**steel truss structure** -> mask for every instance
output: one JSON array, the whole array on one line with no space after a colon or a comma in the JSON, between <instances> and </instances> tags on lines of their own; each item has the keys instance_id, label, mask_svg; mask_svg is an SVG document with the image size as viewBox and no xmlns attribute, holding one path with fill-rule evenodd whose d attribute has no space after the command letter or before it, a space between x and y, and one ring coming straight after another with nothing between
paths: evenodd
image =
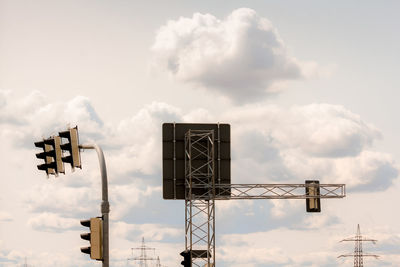
<instances>
[{"instance_id":1,"label":"steel truss structure","mask_svg":"<svg viewBox=\"0 0 400 267\"><path fill-rule=\"evenodd\" d=\"M207 130L189 130L185 136L185 174L186 194L185 203L185 246L186 250L191 252L192 266L215 266L215 182L214 145L214 132Z\"/></svg>"},{"instance_id":2,"label":"steel truss structure","mask_svg":"<svg viewBox=\"0 0 400 267\"><path fill-rule=\"evenodd\" d=\"M362 242L364 242L368 241L373 243L374 245L377 241L377 240L364 237L361 235L359 223L357 226L357 233L355 237L348 238L341 241L339 242L343 242L350 241L355 242L354 254L349 254L341 255L337 258L346 257L354 257L354 267L363 267L363 258L366 257L373 257L377 259L380 256L376 255L363 253Z\"/></svg>"},{"instance_id":3,"label":"steel truss structure","mask_svg":"<svg viewBox=\"0 0 400 267\"><path fill-rule=\"evenodd\" d=\"M215 196L217 200L234 199L300 199L315 198L315 196L310 196L306 194L305 188L311 185L303 184L232 184L230 185L216 185L216 191L219 193ZM319 184L320 193L319 198L343 198L346 193L344 184ZM228 198L224 192L230 191L232 193Z\"/></svg>"},{"instance_id":4,"label":"steel truss structure","mask_svg":"<svg viewBox=\"0 0 400 267\"><path fill-rule=\"evenodd\" d=\"M306 194L306 187L314 187L317 185L305 184L227 184L215 183L215 157L214 130L188 130L185 135L185 246L186 250L191 252L192 262L192 266L205 267L203 266L215 267L215 200L250 199L284 199L341 198L345 197L346 193L344 184L318 184L320 194L317 196L311 196ZM217 155L217 162L219 162L219 155Z\"/></svg>"}]
</instances>

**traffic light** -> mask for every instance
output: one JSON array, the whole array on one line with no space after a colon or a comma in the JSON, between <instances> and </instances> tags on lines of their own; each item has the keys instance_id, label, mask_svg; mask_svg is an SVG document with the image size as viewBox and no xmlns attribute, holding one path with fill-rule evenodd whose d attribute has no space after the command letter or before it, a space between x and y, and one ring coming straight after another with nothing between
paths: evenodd
<instances>
[{"instance_id":1,"label":"traffic light","mask_svg":"<svg viewBox=\"0 0 400 267\"><path fill-rule=\"evenodd\" d=\"M306 208L307 212L319 212L321 211L320 198L320 192L319 181L317 180L307 180L306 182L305 180L306 188L305 186L307 196L316 196L316 198L306 198Z\"/></svg>"},{"instance_id":2,"label":"traffic light","mask_svg":"<svg viewBox=\"0 0 400 267\"><path fill-rule=\"evenodd\" d=\"M90 247L82 247L80 251L86 254L90 254L91 259L99 260L103 260L103 253L102 249L103 245L102 238L102 220L103 219L95 217L97 218L92 218L89 220L82 220L80 221L81 225L85 226L90 228L90 233L85 233L80 235L82 239L90 241Z\"/></svg>"},{"instance_id":3,"label":"traffic light","mask_svg":"<svg viewBox=\"0 0 400 267\"><path fill-rule=\"evenodd\" d=\"M55 174L55 170L52 168L50 168L50 165L52 161L52 158L49 153L52 149L51 145L45 144L44 139L43 141L35 142L35 146L43 149L43 152L39 153L36 154L36 157L44 160L44 164L37 165L37 168L40 170L46 171L47 176L48 175L51 174Z\"/></svg>"},{"instance_id":4,"label":"traffic light","mask_svg":"<svg viewBox=\"0 0 400 267\"><path fill-rule=\"evenodd\" d=\"M191 259L191 255L190 251L186 250L180 253L181 257L182 255L184 259L181 263L184 267L191 267L192 265Z\"/></svg>"},{"instance_id":5,"label":"traffic light","mask_svg":"<svg viewBox=\"0 0 400 267\"><path fill-rule=\"evenodd\" d=\"M78 130L77 125L76 127L68 129L67 131L59 132L60 137L68 140L68 142L61 144L61 149L65 151L68 151L69 155L62 158L62 161L66 163L70 163L73 170L75 167L80 168L81 168L81 161L80 156L79 141Z\"/></svg>"},{"instance_id":6,"label":"traffic light","mask_svg":"<svg viewBox=\"0 0 400 267\"><path fill-rule=\"evenodd\" d=\"M64 165L62 161L61 138L58 136L53 136L42 141L34 142L35 146L43 149L43 152L36 154L36 157L45 161L44 164L37 165L38 169L46 171L47 175L51 174L58 175L58 173L65 173Z\"/></svg>"}]
</instances>

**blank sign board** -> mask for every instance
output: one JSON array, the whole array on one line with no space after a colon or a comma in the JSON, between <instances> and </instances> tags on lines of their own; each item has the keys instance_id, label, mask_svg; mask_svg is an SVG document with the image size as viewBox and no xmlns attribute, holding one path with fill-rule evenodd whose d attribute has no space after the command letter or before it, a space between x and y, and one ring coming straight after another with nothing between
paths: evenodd
<instances>
[{"instance_id":1,"label":"blank sign board","mask_svg":"<svg viewBox=\"0 0 400 267\"><path fill-rule=\"evenodd\" d=\"M185 134L190 130L214 130L214 162L215 184L231 184L230 151L230 124L205 124L183 123L164 123L162 127L163 183L163 199L185 199ZM229 190L223 193L225 196L230 194Z\"/></svg>"}]
</instances>

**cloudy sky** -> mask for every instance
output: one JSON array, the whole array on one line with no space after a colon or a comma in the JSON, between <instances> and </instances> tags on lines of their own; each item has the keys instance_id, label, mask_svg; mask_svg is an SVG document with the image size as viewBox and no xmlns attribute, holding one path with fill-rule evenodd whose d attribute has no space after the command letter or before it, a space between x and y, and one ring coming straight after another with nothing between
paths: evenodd
<instances>
[{"instance_id":1,"label":"cloudy sky","mask_svg":"<svg viewBox=\"0 0 400 267\"><path fill-rule=\"evenodd\" d=\"M21 266L26 258L30 266L100 266L78 250L88 244L78 236L85 230L78 221L100 215L100 180L96 153L89 150L82 152L83 169L47 179L45 173L37 171L34 142L71 126L79 125L81 143L97 142L105 151L109 180L111 243L111 266L126 266L132 247L139 247L142 236L155 249L164 266L177 266L181 259L179 254L184 248L184 202L161 199L161 125L165 122L218 122L231 124L232 144L232 183L302 183L308 179L317 179L324 183L347 183L346 199L323 200L321 214L306 214L304 200L225 201L217 203L217 262L219 267L311 266L315 267L352 266L352 259L336 259L340 254L351 253L354 244L338 242L354 235L358 224L366 236L379 240L376 245L365 243L364 250L381 256L379 260L365 259L367 266L400 266L399 191L400 152L399 147L400 126L397 121L399 95L400 21L398 1L294 1L178 1L101 1L0 0L0 159L2 171L0 182L0 266Z\"/></svg>"}]
</instances>

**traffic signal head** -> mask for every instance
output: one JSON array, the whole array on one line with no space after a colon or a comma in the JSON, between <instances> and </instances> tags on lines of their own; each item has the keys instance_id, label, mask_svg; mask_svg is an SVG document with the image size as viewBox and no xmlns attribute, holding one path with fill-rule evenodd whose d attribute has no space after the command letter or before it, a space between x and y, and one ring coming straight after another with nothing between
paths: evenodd
<instances>
[{"instance_id":1,"label":"traffic signal head","mask_svg":"<svg viewBox=\"0 0 400 267\"><path fill-rule=\"evenodd\" d=\"M79 141L78 130L77 125L76 127L68 129L67 131L59 132L59 136L62 138L67 139L67 142L61 144L61 149L65 151L68 151L69 155L62 157L62 161L66 163L70 163L73 170L75 167L80 168L81 168L81 161L80 156Z\"/></svg>"},{"instance_id":2,"label":"traffic signal head","mask_svg":"<svg viewBox=\"0 0 400 267\"><path fill-rule=\"evenodd\" d=\"M305 180L306 188L305 186L306 192L306 196L315 196L315 198L306 198L306 208L307 212L319 212L321 211L320 198L320 192L319 181L317 180L307 180L306 182Z\"/></svg>"},{"instance_id":3,"label":"traffic signal head","mask_svg":"<svg viewBox=\"0 0 400 267\"><path fill-rule=\"evenodd\" d=\"M43 152L36 154L36 157L44 160L44 164L37 165L38 169L46 171L47 175L51 174L58 175L58 173L65 173L64 166L62 159L62 151L60 146L61 144L61 138L58 136L54 136L47 139L42 140L44 141L34 142L35 146L43 149Z\"/></svg>"},{"instance_id":4,"label":"traffic signal head","mask_svg":"<svg viewBox=\"0 0 400 267\"><path fill-rule=\"evenodd\" d=\"M35 146L43 149L43 152L39 153L36 153L36 157L44 160L44 163L36 166L40 170L46 171L47 176L48 175L51 174L55 174L55 170L52 168L50 168L50 165L52 161L52 159L49 153L52 148L51 145L45 144L44 139L43 141L35 142Z\"/></svg>"},{"instance_id":5,"label":"traffic signal head","mask_svg":"<svg viewBox=\"0 0 400 267\"><path fill-rule=\"evenodd\" d=\"M104 259L103 258L102 249L103 245L102 238L102 219L100 218L92 218L89 220L82 220L80 221L81 225L91 228L89 233L80 234L82 239L90 241L90 247L82 247L80 251L86 254L90 254L91 259L100 260Z\"/></svg>"},{"instance_id":6,"label":"traffic signal head","mask_svg":"<svg viewBox=\"0 0 400 267\"><path fill-rule=\"evenodd\" d=\"M185 267L190 267L192 266L191 253L189 250L184 250L186 251L183 251L179 254L185 259L180 263Z\"/></svg>"}]
</instances>

